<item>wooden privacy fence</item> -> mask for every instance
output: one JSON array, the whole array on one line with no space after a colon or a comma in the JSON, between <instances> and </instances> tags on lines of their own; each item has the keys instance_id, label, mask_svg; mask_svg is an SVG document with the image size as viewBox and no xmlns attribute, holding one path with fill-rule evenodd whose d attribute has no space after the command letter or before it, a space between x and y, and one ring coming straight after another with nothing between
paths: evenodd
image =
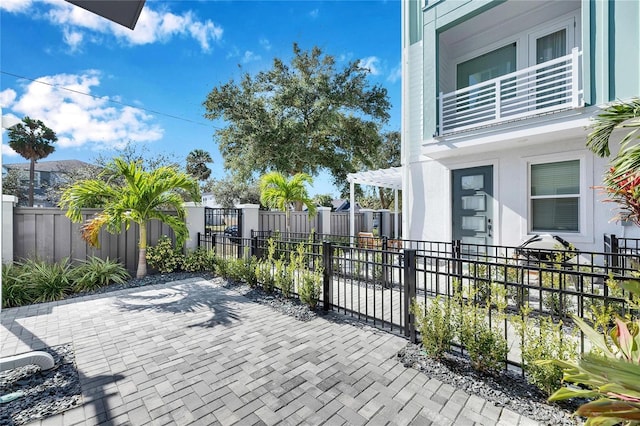
<instances>
[{"instance_id":1,"label":"wooden privacy fence","mask_svg":"<svg viewBox=\"0 0 640 426\"><path fill-rule=\"evenodd\" d=\"M272 211L259 211L259 231L286 231L286 218L284 212ZM309 220L307 212L292 211L290 214L290 226L291 232L309 233L313 230L318 230L318 214Z\"/></svg>"},{"instance_id":2,"label":"wooden privacy fence","mask_svg":"<svg viewBox=\"0 0 640 426\"><path fill-rule=\"evenodd\" d=\"M65 212L57 208L43 208L15 207L14 212L14 260L19 260L29 258L36 258L47 261L58 261L67 257L73 261L84 260L92 256L96 256L104 259L108 258L117 260L124 264L128 271L135 272L137 267L138 253L137 243L139 228L138 224L132 224L129 229L114 235L102 230L99 237L100 248L93 248L81 238L80 229L83 223L73 223L65 216ZM154 219L147 224L148 244L155 245L162 235L168 235L175 243L175 235L169 226ZM96 209L83 209L83 222L102 210ZM168 214L174 214L174 212L164 212Z\"/></svg>"}]
</instances>

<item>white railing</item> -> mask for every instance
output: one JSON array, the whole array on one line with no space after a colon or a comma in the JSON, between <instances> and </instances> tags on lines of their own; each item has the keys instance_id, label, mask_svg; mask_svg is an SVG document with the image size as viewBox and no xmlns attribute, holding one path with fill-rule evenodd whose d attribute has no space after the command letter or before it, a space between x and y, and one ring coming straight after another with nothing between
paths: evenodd
<instances>
[{"instance_id":1,"label":"white railing","mask_svg":"<svg viewBox=\"0 0 640 426\"><path fill-rule=\"evenodd\" d=\"M545 114L550 112L575 108L583 106L583 96L579 63L581 52L575 47L570 54L556 59L446 94L440 93L439 100L439 122L440 136L493 124Z\"/></svg>"}]
</instances>

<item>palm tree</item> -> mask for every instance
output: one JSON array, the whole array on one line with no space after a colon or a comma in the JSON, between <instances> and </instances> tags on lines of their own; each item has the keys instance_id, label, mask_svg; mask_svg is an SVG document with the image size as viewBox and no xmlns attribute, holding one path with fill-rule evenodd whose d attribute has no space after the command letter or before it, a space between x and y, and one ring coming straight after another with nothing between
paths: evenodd
<instances>
[{"instance_id":1,"label":"palm tree","mask_svg":"<svg viewBox=\"0 0 640 426\"><path fill-rule=\"evenodd\" d=\"M633 221L640 226L640 144L629 145L640 128L640 98L635 98L627 102L620 102L609 105L598 115L594 118L594 122L591 126L592 131L587 138L587 146L595 154L601 157L606 157L610 156L609 142L613 131L617 129L631 129L621 140L619 153L611 159L609 169L604 173L602 190L610 197L604 200L619 203L619 213L616 219Z\"/></svg>"},{"instance_id":2,"label":"palm tree","mask_svg":"<svg viewBox=\"0 0 640 426\"><path fill-rule=\"evenodd\" d=\"M28 205L33 208L34 198L35 163L54 152L55 148L52 144L57 141L57 137L54 131L46 126L41 120L35 120L25 115L22 121L9 129L8 135L9 139L9 146L24 158L30 161L29 178Z\"/></svg>"},{"instance_id":3,"label":"palm tree","mask_svg":"<svg viewBox=\"0 0 640 426\"><path fill-rule=\"evenodd\" d=\"M290 231L290 212L291 208L294 203L306 206L310 216L316 215L316 207L314 202L308 195L305 185L305 183L312 183L312 177L305 173L297 173L289 179L281 173L274 171L263 175L260 180L261 199L261 203L270 208L275 208L285 212L285 221L287 233Z\"/></svg>"},{"instance_id":4,"label":"palm tree","mask_svg":"<svg viewBox=\"0 0 640 426\"><path fill-rule=\"evenodd\" d=\"M592 131L587 138L587 145L593 153L601 157L606 157L610 156L609 139L614 130L622 128L633 128L621 141L621 148L625 148L628 143L633 137L640 127L640 98L635 98L627 102L620 102L609 105L598 115L594 118L594 122L591 126Z\"/></svg>"},{"instance_id":5,"label":"palm tree","mask_svg":"<svg viewBox=\"0 0 640 426\"><path fill-rule=\"evenodd\" d=\"M201 199L197 181L187 174L169 166L160 167L151 171L145 171L139 162L127 162L120 158L116 158L106 168L101 179L89 179L76 182L65 190L61 199L60 206L68 209L66 214L73 222L80 222L82 218L82 208L99 206L103 211L87 221L82 228L82 237L93 246L98 246L99 231L106 226L107 231L114 234L122 231L124 225L127 229L133 221L139 225L139 256L136 278L143 278L147 273L146 255L147 241L147 221L156 219L169 225L176 234L177 245L181 246L189 235L185 221L186 211L183 205L183 198L179 191L185 191L194 199ZM169 215L162 210L176 210L177 216Z\"/></svg>"},{"instance_id":6,"label":"palm tree","mask_svg":"<svg viewBox=\"0 0 640 426\"><path fill-rule=\"evenodd\" d=\"M200 149L195 149L188 154L186 158L186 171L195 178L201 181L207 180L211 174L211 171L207 165L205 164L213 162L211 155L207 151Z\"/></svg>"}]
</instances>

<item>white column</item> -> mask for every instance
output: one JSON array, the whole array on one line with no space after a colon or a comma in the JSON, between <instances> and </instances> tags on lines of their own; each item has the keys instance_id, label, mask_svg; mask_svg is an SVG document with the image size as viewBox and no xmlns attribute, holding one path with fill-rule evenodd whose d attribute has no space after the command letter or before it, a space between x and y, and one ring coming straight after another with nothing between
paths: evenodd
<instances>
[{"instance_id":1,"label":"white column","mask_svg":"<svg viewBox=\"0 0 640 426\"><path fill-rule=\"evenodd\" d=\"M14 217L13 210L18 201L17 197L9 195L2 195L2 208L1 212L2 230L2 236L1 240L2 248L2 263L13 263L13 229Z\"/></svg>"},{"instance_id":2,"label":"white column","mask_svg":"<svg viewBox=\"0 0 640 426\"><path fill-rule=\"evenodd\" d=\"M188 202L183 205L186 211L186 223L189 233L188 238L185 243L185 249L188 251L197 249L198 245L198 232L205 234L205 207L198 203L192 202Z\"/></svg>"},{"instance_id":3,"label":"white column","mask_svg":"<svg viewBox=\"0 0 640 426\"><path fill-rule=\"evenodd\" d=\"M259 231L259 204L243 204L235 206L242 210L242 238L247 239L251 238L251 230Z\"/></svg>"},{"instance_id":4,"label":"white column","mask_svg":"<svg viewBox=\"0 0 640 426\"><path fill-rule=\"evenodd\" d=\"M317 207L318 221L319 228L316 232L323 234L331 234L331 207L319 206L321 207Z\"/></svg>"},{"instance_id":5,"label":"white column","mask_svg":"<svg viewBox=\"0 0 640 426\"><path fill-rule=\"evenodd\" d=\"M399 222L398 209L398 190L394 188L394 211L395 215L394 226L394 232L393 237L394 239L398 239Z\"/></svg>"}]
</instances>

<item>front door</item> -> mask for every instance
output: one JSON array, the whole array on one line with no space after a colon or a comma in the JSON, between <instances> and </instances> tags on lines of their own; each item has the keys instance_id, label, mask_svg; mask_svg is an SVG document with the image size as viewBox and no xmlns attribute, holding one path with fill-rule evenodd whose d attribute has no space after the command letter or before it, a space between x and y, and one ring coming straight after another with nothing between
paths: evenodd
<instances>
[{"instance_id":1,"label":"front door","mask_svg":"<svg viewBox=\"0 0 640 426\"><path fill-rule=\"evenodd\" d=\"M493 199L493 166L482 166L456 170L452 170L452 234L454 240L459 240L465 244L492 245L493 223L492 211ZM483 252L486 250L477 250Z\"/></svg>"}]
</instances>

